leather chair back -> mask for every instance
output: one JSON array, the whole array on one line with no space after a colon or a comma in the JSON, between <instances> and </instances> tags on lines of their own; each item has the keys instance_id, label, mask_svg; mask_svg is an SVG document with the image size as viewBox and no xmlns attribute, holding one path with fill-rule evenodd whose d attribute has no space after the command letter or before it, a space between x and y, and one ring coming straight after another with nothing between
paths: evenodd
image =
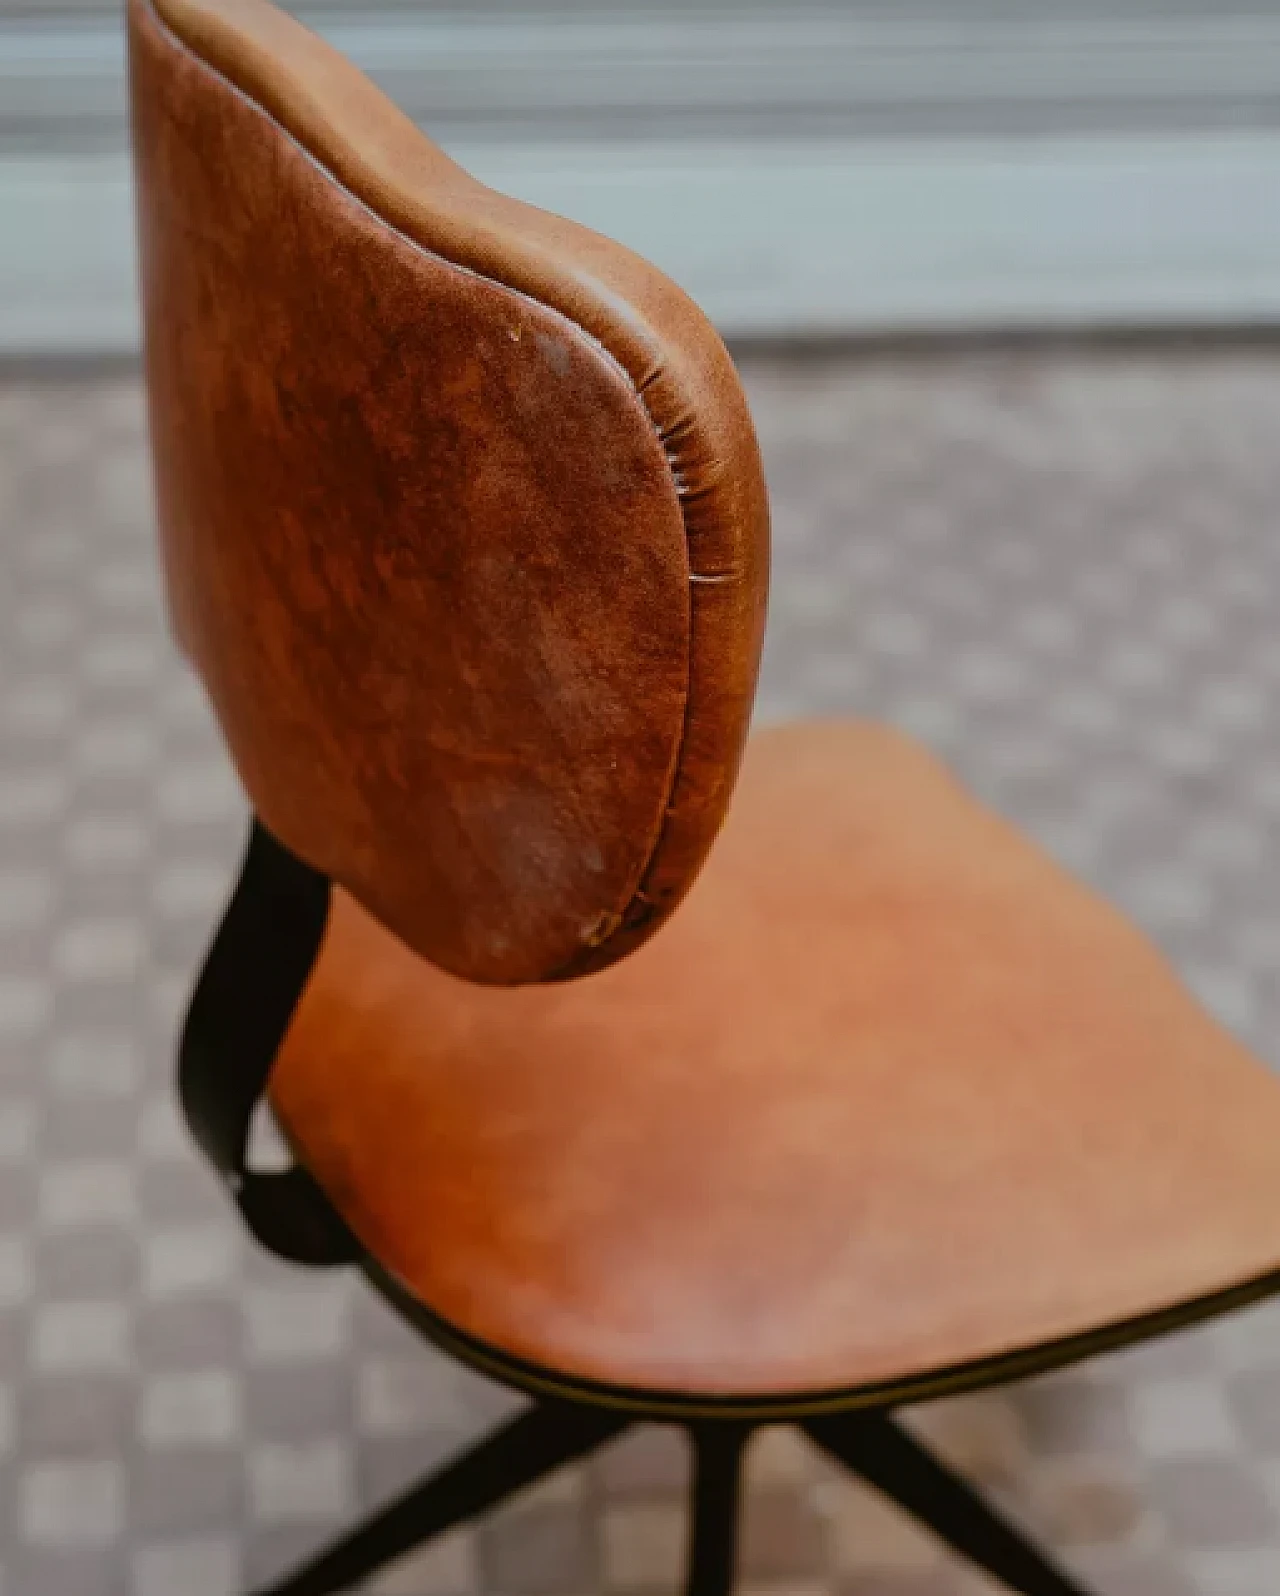
<instances>
[{"instance_id":1,"label":"leather chair back","mask_svg":"<svg viewBox=\"0 0 1280 1596\"><path fill-rule=\"evenodd\" d=\"M150 401L165 568L174 632L204 681L253 807L281 843L346 888L417 953L469 979L508 985L585 973L631 951L669 915L695 876L726 809L750 715L764 620L769 518L757 446L738 378L718 337L692 302L652 267L608 239L484 189L439 151L346 61L265 0L130 0L131 69Z\"/></svg>"}]
</instances>

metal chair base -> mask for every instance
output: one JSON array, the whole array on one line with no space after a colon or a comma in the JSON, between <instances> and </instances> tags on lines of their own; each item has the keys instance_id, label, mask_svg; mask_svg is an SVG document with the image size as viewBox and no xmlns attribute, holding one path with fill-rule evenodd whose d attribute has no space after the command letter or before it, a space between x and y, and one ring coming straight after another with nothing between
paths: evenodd
<instances>
[{"instance_id":1,"label":"metal chair base","mask_svg":"<svg viewBox=\"0 0 1280 1596\"><path fill-rule=\"evenodd\" d=\"M350 1589L405 1553L498 1505L504 1499L564 1465L585 1456L640 1421L634 1415L559 1401L536 1403L296 1571L261 1591L256 1596L325 1596ZM1071 1579L883 1411L807 1419L801 1426L824 1451L919 1520L954 1550L1022 1596L1089 1596L1082 1586ZM754 1425L747 1421L698 1420L688 1425L695 1456L693 1503L686 1596L731 1596L734 1584L743 1459Z\"/></svg>"}]
</instances>

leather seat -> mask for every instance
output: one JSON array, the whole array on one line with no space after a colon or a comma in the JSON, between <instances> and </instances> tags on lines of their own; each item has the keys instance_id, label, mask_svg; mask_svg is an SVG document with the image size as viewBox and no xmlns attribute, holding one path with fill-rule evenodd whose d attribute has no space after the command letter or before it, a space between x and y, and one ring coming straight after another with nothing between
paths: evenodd
<instances>
[{"instance_id":1,"label":"leather seat","mask_svg":"<svg viewBox=\"0 0 1280 1596\"><path fill-rule=\"evenodd\" d=\"M430 967L339 891L323 949L272 1075L271 1100L287 1134L368 1248L433 1314L492 1348L574 1377L642 1390L734 1395L849 1388L982 1359L1144 1315L1280 1267L1280 1082L1198 1008L1160 956L1122 919L969 797L934 759L902 736L875 725L823 723L767 731L753 738L727 827L681 913L640 953L587 981L508 990L476 987Z\"/></svg>"}]
</instances>

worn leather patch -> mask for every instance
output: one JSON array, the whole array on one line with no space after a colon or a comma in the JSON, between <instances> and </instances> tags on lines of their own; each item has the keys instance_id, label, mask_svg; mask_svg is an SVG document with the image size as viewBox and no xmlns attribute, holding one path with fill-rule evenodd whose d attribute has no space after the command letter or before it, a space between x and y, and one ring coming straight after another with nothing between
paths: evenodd
<instances>
[{"instance_id":1,"label":"worn leather patch","mask_svg":"<svg viewBox=\"0 0 1280 1596\"><path fill-rule=\"evenodd\" d=\"M699 313L655 272L606 241L489 193L460 172L326 46L258 0L202 5L133 3L130 16L149 385L165 567L175 632L203 678L252 803L279 839L345 888L415 951L456 974L503 985L572 974L613 961L661 923L695 876L726 808L750 712L763 616L767 525L756 445L731 365Z\"/></svg>"}]
</instances>

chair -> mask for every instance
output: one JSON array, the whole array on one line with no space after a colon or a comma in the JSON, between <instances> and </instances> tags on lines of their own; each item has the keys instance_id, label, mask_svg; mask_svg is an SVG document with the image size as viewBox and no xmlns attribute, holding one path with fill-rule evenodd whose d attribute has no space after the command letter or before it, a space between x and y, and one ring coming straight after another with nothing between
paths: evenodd
<instances>
[{"instance_id":1,"label":"chair","mask_svg":"<svg viewBox=\"0 0 1280 1596\"><path fill-rule=\"evenodd\" d=\"M657 272L612 242L483 189L437 151L350 66L265 0L129 0L150 411L173 630L207 688L256 815L243 871L193 998L180 1052L180 1095L193 1131L259 1240L296 1262L354 1265L425 1337L531 1397L519 1417L273 1588L275 1596L314 1596L348 1587L404 1551L645 1419L685 1424L696 1457L688 1593L721 1596L732 1588L739 1474L753 1429L788 1422L1024 1596L1081 1596L1082 1589L895 1422L901 1404L1045 1371L1258 1300L1280 1287L1280 1083L1202 1013L1144 939L971 798L928 754L891 730L862 723L803 724L747 737L767 585L767 501L750 419L729 358L698 310ZM265 1094L296 1161L281 1171L251 1165L248 1129Z\"/></svg>"}]
</instances>

